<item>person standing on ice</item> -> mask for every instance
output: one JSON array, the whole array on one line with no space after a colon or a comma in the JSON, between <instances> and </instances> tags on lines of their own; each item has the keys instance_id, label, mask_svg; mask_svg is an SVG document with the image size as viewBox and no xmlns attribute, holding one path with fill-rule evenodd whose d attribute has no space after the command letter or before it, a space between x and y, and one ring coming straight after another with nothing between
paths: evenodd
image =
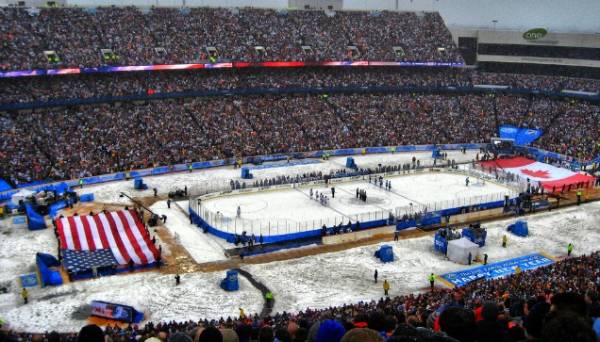
<instances>
[{"instance_id":1,"label":"person standing on ice","mask_svg":"<svg viewBox=\"0 0 600 342\"><path fill-rule=\"evenodd\" d=\"M176 285L179 285L180 283L180 275L178 274L177 273L175 277Z\"/></svg>"},{"instance_id":2,"label":"person standing on ice","mask_svg":"<svg viewBox=\"0 0 600 342\"><path fill-rule=\"evenodd\" d=\"M378 272L379 271L375 270L374 275L374 282L377 283L378 277Z\"/></svg>"},{"instance_id":3,"label":"person standing on ice","mask_svg":"<svg viewBox=\"0 0 600 342\"><path fill-rule=\"evenodd\" d=\"M507 244L507 236L505 235L503 235L502 240L502 247L505 248L506 248Z\"/></svg>"},{"instance_id":4,"label":"person standing on ice","mask_svg":"<svg viewBox=\"0 0 600 342\"><path fill-rule=\"evenodd\" d=\"M241 216L241 208L239 205L237 208L237 212L236 214L237 218L240 218Z\"/></svg>"},{"instance_id":5,"label":"person standing on ice","mask_svg":"<svg viewBox=\"0 0 600 342\"><path fill-rule=\"evenodd\" d=\"M468 187L470 182L469 177L466 177L465 182L466 186Z\"/></svg>"},{"instance_id":6,"label":"person standing on ice","mask_svg":"<svg viewBox=\"0 0 600 342\"><path fill-rule=\"evenodd\" d=\"M387 298L389 295L390 285L388 281L386 280L388 279L384 279L383 287L384 291L384 294Z\"/></svg>"},{"instance_id":7,"label":"person standing on ice","mask_svg":"<svg viewBox=\"0 0 600 342\"><path fill-rule=\"evenodd\" d=\"M314 198L313 197L313 190L311 187L309 191L310 199Z\"/></svg>"},{"instance_id":8,"label":"person standing on ice","mask_svg":"<svg viewBox=\"0 0 600 342\"><path fill-rule=\"evenodd\" d=\"M571 243L569 243L567 247L568 256L570 257L574 247L575 246Z\"/></svg>"},{"instance_id":9,"label":"person standing on ice","mask_svg":"<svg viewBox=\"0 0 600 342\"><path fill-rule=\"evenodd\" d=\"M333 187L331 188L332 198L335 198L335 187Z\"/></svg>"}]
</instances>

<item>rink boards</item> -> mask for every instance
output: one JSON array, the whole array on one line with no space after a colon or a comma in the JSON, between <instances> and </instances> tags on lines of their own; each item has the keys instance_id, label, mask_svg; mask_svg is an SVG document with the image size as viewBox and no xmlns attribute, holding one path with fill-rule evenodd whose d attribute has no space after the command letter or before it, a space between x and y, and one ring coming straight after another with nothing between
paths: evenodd
<instances>
[{"instance_id":1,"label":"rink boards","mask_svg":"<svg viewBox=\"0 0 600 342\"><path fill-rule=\"evenodd\" d=\"M202 196L200 207L191 206L207 224L214 228L227 233L240 234L245 231L249 234L269 236L304 232L319 229L324 225L330 227L341 224L388 220L391 214L395 216L409 212L430 211L501 200L507 195L511 195L512 191L506 187L490 182L476 187L473 177L469 187L465 185L465 175L441 172L420 172L410 174L385 176L383 186L371 183L364 176L333 180L327 185L322 182L317 182L301 185L281 185L265 188L242 189L227 193L220 193ZM328 198L328 205L323 205L315 200L316 193L324 193ZM356 195L357 189L367 191L367 202L361 201ZM385 180L391 181L391 190L385 190ZM241 215L237 216L237 207L240 207ZM335 187L335 197L331 192ZM311 188L313 192L312 200L310 194Z\"/></svg>"}]
</instances>

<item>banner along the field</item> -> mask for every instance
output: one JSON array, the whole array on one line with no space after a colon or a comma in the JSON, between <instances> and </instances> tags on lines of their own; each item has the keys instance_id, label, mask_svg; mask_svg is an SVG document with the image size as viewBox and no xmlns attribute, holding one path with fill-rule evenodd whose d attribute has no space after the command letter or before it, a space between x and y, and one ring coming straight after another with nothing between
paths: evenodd
<instances>
[{"instance_id":1,"label":"banner along the field","mask_svg":"<svg viewBox=\"0 0 600 342\"><path fill-rule=\"evenodd\" d=\"M477 280L485 278L486 279L492 279L507 276L514 273L517 266L522 270L531 270L540 267L549 265L555 262L552 259L539 253L536 253L502 261L455 272L444 274L439 277L453 286L460 287Z\"/></svg>"}]
</instances>

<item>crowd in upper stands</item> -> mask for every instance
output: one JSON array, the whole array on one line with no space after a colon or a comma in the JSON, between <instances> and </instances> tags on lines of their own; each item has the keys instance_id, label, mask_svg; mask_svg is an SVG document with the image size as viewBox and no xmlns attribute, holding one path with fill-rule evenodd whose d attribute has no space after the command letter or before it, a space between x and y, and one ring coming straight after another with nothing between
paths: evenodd
<instances>
[{"instance_id":1,"label":"crowd in upper stands","mask_svg":"<svg viewBox=\"0 0 600 342\"><path fill-rule=\"evenodd\" d=\"M569 258L548 266L493 280L477 280L463 287L454 289L437 288L432 291L383 298L377 301L363 302L317 310L309 309L296 313L282 312L263 317L241 313L239 317L197 321L148 323L144 326L108 327L103 331L95 326L85 326L79 333L79 341L104 341L104 334L112 341L177 341L306 342L398 342L402 341L489 342L539 341L544 342L596 342L600 332L600 254L596 252L590 255ZM6 332L5 341L15 341L17 337L27 341L77 341L77 333L61 334L53 332L40 335Z\"/></svg>"},{"instance_id":2,"label":"crowd in upper stands","mask_svg":"<svg viewBox=\"0 0 600 342\"><path fill-rule=\"evenodd\" d=\"M0 8L0 70L11 70L65 67L94 67L102 65L139 65L187 63L215 61L334 61L349 60L410 61L458 61L462 60L439 13L389 12L338 12L252 9L170 8L155 8L144 10L132 7L123 8L105 7L83 9L79 8L39 9ZM43 51L55 51L59 62L49 63ZM114 54L104 55L100 49L111 49ZM393 47L399 47L402 52L394 51ZM301 46L309 46L311 50L305 50ZM259 45L264 50L256 50Z\"/></svg>"},{"instance_id":3,"label":"crowd in upper stands","mask_svg":"<svg viewBox=\"0 0 600 342\"><path fill-rule=\"evenodd\" d=\"M483 72L467 69L409 68L340 68L239 69L168 72L150 72L0 79L0 100L2 104L129 95L154 95L173 92L269 88L289 91L293 88L353 87L363 91L350 95L307 95L231 96L152 101L141 104L129 102L37 110L30 114L11 111L0 113L0 177L15 185L42 179L69 179L125 170L205 160L275 153L368 146L442 143L486 142L497 133L497 125L506 123L543 129L545 133L537 145L587 161L600 153L599 105L577 101L564 101L542 96L490 95L438 95L434 93L368 94L363 90L370 86L470 86L486 84L555 91L567 90L599 92L600 81L593 79ZM0 68L5 70L114 64L129 65L207 61L326 60L368 59L372 60L457 61L461 59L441 18L437 13L282 11L251 9L107 8L44 9L0 8ZM54 50L61 61L50 64L42 52ZM99 52L106 47L116 54L106 60ZM267 55L256 52L255 46L264 46ZM356 46L359 55L348 50L349 45ZM393 51L395 46L401 47L403 52Z\"/></svg>"},{"instance_id":4,"label":"crowd in upper stands","mask_svg":"<svg viewBox=\"0 0 600 342\"><path fill-rule=\"evenodd\" d=\"M600 111L598 105L580 102L558 101L543 97L451 95L401 94L353 94L349 95L288 95L216 97L153 101L143 105L133 103L76 107L33 112L26 115L15 112L0 114L0 176L16 185L39 179L70 179L119 171L206 160L268 154L354 147L420 144L469 143L485 142L497 134L496 122L543 128L545 133L539 145L587 160L600 154L600 128L597 124Z\"/></svg>"}]
</instances>

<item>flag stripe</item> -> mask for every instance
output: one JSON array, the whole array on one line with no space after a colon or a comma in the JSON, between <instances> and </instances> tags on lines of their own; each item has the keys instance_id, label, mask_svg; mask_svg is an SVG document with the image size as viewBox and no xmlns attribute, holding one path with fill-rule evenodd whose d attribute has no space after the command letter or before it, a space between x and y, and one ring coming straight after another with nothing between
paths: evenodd
<instances>
[{"instance_id":1,"label":"flag stripe","mask_svg":"<svg viewBox=\"0 0 600 342\"><path fill-rule=\"evenodd\" d=\"M94 245L96 249L101 249L108 248L103 245L103 244L98 231L95 221L92 216L83 216L82 219L84 223L84 227L87 223L87 226L91 233L93 237L93 239Z\"/></svg>"},{"instance_id":2,"label":"flag stripe","mask_svg":"<svg viewBox=\"0 0 600 342\"><path fill-rule=\"evenodd\" d=\"M99 215L94 215L93 218L94 223L96 227L98 234L102 243L103 248L107 249L108 248L112 248L108 241L106 234L104 230L104 226L101 220L100 219Z\"/></svg>"},{"instance_id":3,"label":"flag stripe","mask_svg":"<svg viewBox=\"0 0 600 342\"><path fill-rule=\"evenodd\" d=\"M125 245L122 240L116 224L110 212L102 215L107 219L109 230L121 254L127 261L133 260L131 255L130 255L125 247Z\"/></svg>"},{"instance_id":4,"label":"flag stripe","mask_svg":"<svg viewBox=\"0 0 600 342\"><path fill-rule=\"evenodd\" d=\"M146 264L155 262L159 254L157 249L150 240L149 234L135 211L131 210L124 210L115 212L103 212L96 215L73 216L56 220L57 229L62 249L79 251L84 250L93 251L103 249L110 249L118 263L125 266L130 260L137 264Z\"/></svg>"},{"instance_id":5,"label":"flag stripe","mask_svg":"<svg viewBox=\"0 0 600 342\"><path fill-rule=\"evenodd\" d=\"M114 221L121 237L121 239L125 241L128 240L130 244L126 244L125 247L132 258L136 264L146 264L145 258L146 257L142 258L141 253L138 246L136 241L132 234L130 229L125 229L125 223L122 219L120 215L121 212L111 212L110 214Z\"/></svg>"},{"instance_id":6,"label":"flag stripe","mask_svg":"<svg viewBox=\"0 0 600 342\"><path fill-rule=\"evenodd\" d=\"M79 237L82 248L82 250L91 250L90 243L89 245L89 240L90 236L88 236L86 231L81 220L81 217L77 215L78 216L73 216L73 217Z\"/></svg>"},{"instance_id":7,"label":"flag stripe","mask_svg":"<svg viewBox=\"0 0 600 342\"><path fill-rule=\"evenodd\" d=\"M55 221L56 222L57 230L59 237L60 244L62 249L68 249L67 242L64 231L64 227L62 222L62 218L60 218Z\"/></svg>"},{"instance_id":8,"label":"flag stripe","mask_svg":"<svg viewBox=\"0 0 600 342\"><path fill-rule=\"evenodd\" d=\"M95 243L94 238L87 219L87 216L79 216L79 220L81 221L85 234L87 241L88 246L90 250L94 250L98 249L98 248Z\"/></svg>"},{"instance_id":9,"label":"flag stripe","mask_svg":"<svg viewBox=\"0 0 600 342\"><path fill-rule=\"evenodd\" d=\"M127 264L129 260L128 256L124 255L124 254L120 246L116 243L116 239L113 235L112 229L108 220L107 216L103 213L98 215L98 216L102 223L102 227L111 248L117 260L120 264Z\"/></svg>"},{"instance_id":10,"label":"flag stripe","mask_svg":"<svg viewBox=\"0 0 600 342\"><path fill-rule=\"evenodd\" d=\"M71 233L74 244L74 249L78 250L82 249L79 236L75 222L73 216L71 216L67 218L69 224L69 228Z\"/></svg>"},{"instance_id":11,"label":"flag stripe","mask_svg":"<svg viewBox=\"0 0 600 342\"><path fill-rule=\"evenodd\" d=\"M146 260L146 263L150 263L155 261L154 255L149 248L150 243L144 239L144 234L139 231L139 227L136 223L133 217L136 214L129 211L123 211L118 214L127 222L127 226L131 227L131 231L135 238L136 242L141 250L142 254Z\"/></svg>"}]
</instances>

